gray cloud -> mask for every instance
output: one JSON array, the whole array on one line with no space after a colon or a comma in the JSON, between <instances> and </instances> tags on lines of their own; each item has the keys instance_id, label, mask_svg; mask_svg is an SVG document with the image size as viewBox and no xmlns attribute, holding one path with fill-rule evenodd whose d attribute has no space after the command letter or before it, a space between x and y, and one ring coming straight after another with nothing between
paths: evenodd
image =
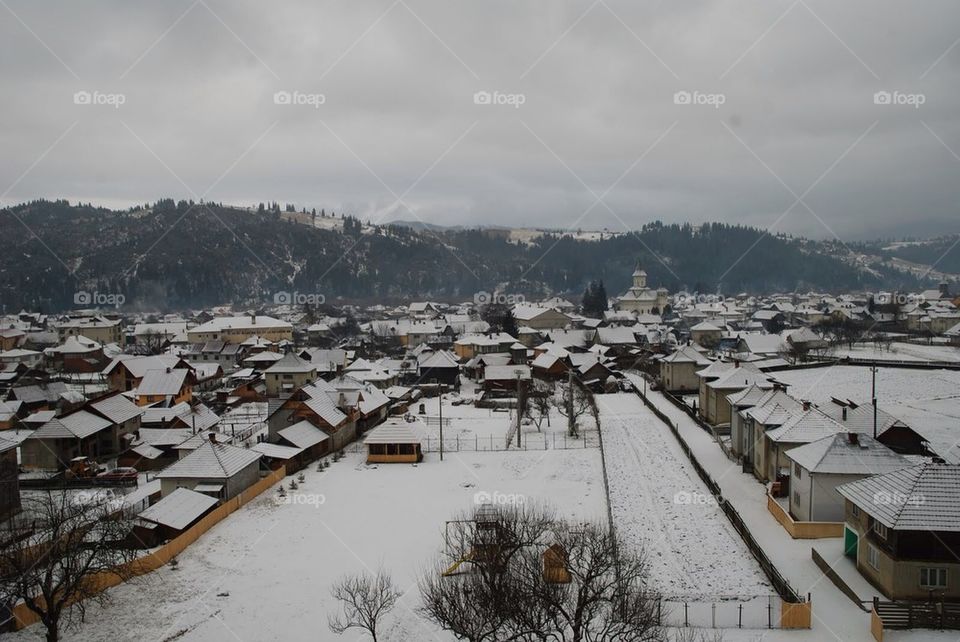
<instances>
[{"instance_id":1,"label":"gray cloud","mask_svg":"<svg viewBox=\"0 0 960 642\"><path fill-rule=\"evenodd\" d=\"M1 194L75 122L73 129L5 195L4 204L40 197L61 197L118 206L169 196L189 198L216 183L206 198L239 204L276 200L388 220L421 218L439 224L498 224L621 230L652 221L728 221L817 237L869 238L890 234L957 232L960 195L960 96L959 4L947 0L918 3L854 0L840 4L817 1L638 3L389 2L291 2L275 6L251 2L7 2L0 8L0 80L5 84ZM75 105L72 94L81 90L124 94L123 106ZM524 94L521 107L473 104L477 91ZM324 94L320 107L274 104L277 91ZM877 90L924 95L923 106L873 104ZM674 104L677 91L724 95L722 106ZM792 203L817 181L801 205ZM416 184L397 206L394 197ZM593 203L620 178L599 206Z\"/></svg>"}]
</instances>

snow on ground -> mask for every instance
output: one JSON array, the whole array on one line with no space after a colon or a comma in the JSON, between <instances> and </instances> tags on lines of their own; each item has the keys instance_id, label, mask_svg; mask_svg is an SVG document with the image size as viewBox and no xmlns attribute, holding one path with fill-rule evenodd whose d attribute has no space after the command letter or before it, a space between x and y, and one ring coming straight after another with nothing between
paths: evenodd
<instances>
[{"instance_id":1,"label":"snow on ground","mask_svg":"<svg viewBox=\"0 0 960 642\"><path fill-rule=\"evenodd\" d=\"M878 348L873 344L857 344L851 349L844 345L835 347L831 354L838 357L847 356L860 359L872 359L880 361L895 361L899 360L912 361L945 361L960 362L960 347L947 345L930 345L899 342L890 343L890 348Z\"/></svg>"},{"instance_id":2,"label":"snow on ground","mask_svg":"<svg viewBox=\"0 0 960 642\"><path fill-rule=\"evenodd\" d=\"M698 460L721 487L724 497L733 504L764 551L798 593L811 595L813 611L812 630L773 630L764 632L724 629L723 634L725 642L821 642L826 641L849 642L873 642L869 614L861 610L828 580L812 560L811 549L813 545L828 553L832 546L824 543L838 540L793 540L769 512L766 506L766 488L751 475L744 473L723 454L716 442L687 415L658 392L652 392L649 399L673 421ZM957 633L925 630L908 631L884 631L884 640L888 642L957 642ZM863 599L870 599L877 592L861 577L859 582L852 579L854 589ZM835 556L825 560L832 565L842 563L840 547L834 544Z\"/></svg>"},{"instance_id":3,"label":"snow on ground","mask_svg":"<svg viewBox=\"0 0 960 642\"><path fill-rule=\"evenodd\" d=\"M692 467L669 429L633 394L597 395L610 485L612 510L617 529L630 545L644 549L650 566L653 585L666 596L718 600L722 597L767 595L774 593L763 573Z\"/></svg>"},{"instance_id":4,"label":"snow on ground","mask_svg":"<svg viewBox=\"0 0 960 642\"><path fill-rule=\"evenodd\" d=\"M938 454L951 462L960 462L960 371L942 370L928 370L880 367L876 377L878 405L881 409L899 418L929 440ZM794 397L810 399L818 404L828 402L832 396L869 405L871 397L871 373L869 367L837 365L830 367L776 372L776 378L790 385L789 391Z\"/></svg>"},{"instance_id":5,"label":"snow on ground","mask_svg":"<svg viewBox=\"0 0 960 642\"><path fill-rule=\"evenodd\" d=\"M405 594L391 619L383 640L451 640L415 614L419 599L415 580L441 550L444 522L473 507L477 492L496 497L515 495L527 501L549 500L562 516L580 520L606 520L599 450L593 449L549 451L481 453L449 453L442 464L434 454L418 465L365 465L362 454L352 454L321 473L311 468L297 491L290 491L291 504L277 505L275 490L270 490L211 529L179 557L179 569L163 568L140 581L110 590L115 600L107 607L90 606L82 629L64 635L64 640L237 640L244 642L275 640L357 640L359 635L336 636L327 629L327 615L335 608L328 589L341 574L384 566ZM41 629L35 627L4 638L13 641L34 640Z\"/></svg>"}]
</instances>

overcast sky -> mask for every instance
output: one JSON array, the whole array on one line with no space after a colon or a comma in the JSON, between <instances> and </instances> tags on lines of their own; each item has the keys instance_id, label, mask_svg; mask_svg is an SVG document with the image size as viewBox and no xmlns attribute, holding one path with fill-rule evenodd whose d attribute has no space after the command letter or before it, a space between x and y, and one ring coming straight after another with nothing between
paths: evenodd
<instances>
[{"instance_id":1,"label":"overcast sky","mask_svg":"<svg viewBox=\"0 0 960 642\"><path fill-rule=\"evenodd\" d=\"M739 223L814 237L870 238L889 235L927 235L960 231L960 2L940 1L823 0L526 2L423 0L265 3L205 0L86 2L0 0L0 78L3 84L3 123L0 127L0 193L4 206L41 196L123 206L164 197L199 198L243 205L272 200L345 212L370 220L624 230L652 220ZM875 92L890 92L890 104L876 104Z\"/></svg>"}]
</instances>

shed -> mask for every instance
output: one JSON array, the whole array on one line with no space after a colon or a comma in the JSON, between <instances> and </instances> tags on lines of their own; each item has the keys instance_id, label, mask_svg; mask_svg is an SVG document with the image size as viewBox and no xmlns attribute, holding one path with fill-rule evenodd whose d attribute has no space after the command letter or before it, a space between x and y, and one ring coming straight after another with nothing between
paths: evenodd
<instances>
[{"instance_id":1,"label":"shed","mask_svg":"<svg viewBox=\"0 0 960 642\"><path fill-rule=\"evenodd\" d=\"M367 463L416 463L422 461L421 440L408 425L390 422L382 425L372 430L364 441L368 451Z\"/></svg>"}]
</instances>

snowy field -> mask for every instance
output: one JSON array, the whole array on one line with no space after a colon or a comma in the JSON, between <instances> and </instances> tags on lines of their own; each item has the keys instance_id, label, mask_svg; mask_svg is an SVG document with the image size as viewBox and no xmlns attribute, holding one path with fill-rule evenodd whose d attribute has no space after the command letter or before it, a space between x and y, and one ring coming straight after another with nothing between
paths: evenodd
<instances>
[{"instance_id":1,"label":"snowy field","mask_svg":"<svg viewBox=\"0 0 960 642\"><path fill-rule=\"evenodd\" d=\"M774 593L761 569L697 475L667 427L634 394L597 395L610 483L612 510L619 533L633 546L645 548L654 586L666 596L718 600L722 597L750 597Z\"/></svg>"},{"instance_id":2,"label":"snowy field","mask_svg":"<svg viewBox=\"0 0 960 642\"><path fill-rule=\"evenodd\" d=\"M960 371L889 368L879 368L877 372L877 388L878 404L881 409L901 419L931 441L936 452L951 462L960 463ZM869 367L841 366L777 372L776 378L790 385L790 392L794 397L810 399L818 404L828 402L832 396L866 404L871 402L871 373Z\"/></svg>"},{"instance_id":3,"label":"snowy field","mask_svg":"<svg viewBox=\"0 0 960 642\"><path fill-rule=\"evenodd\" d=\"M113 588L114 602L106 607L90 606L83 627L64 636L65 640L136 640L171 641L358 640L358 635L335 636L328 630L326 616L335 607L328 591L332 583L344 573L384 566L405 595L391 617L384 640L448 640L453 638L432 629L414 612L418 605L417 578L441 550L444 521L473 508L476 493L550 501L561 515L578 520L606 520L599 450L550 450L538 452L450 453L442 463L431 454L421 464L365 466L362 455L352 454L320 474L311 467L296 494L305 499L286 505L276 505L274 491L267 492L214 527L179 557L179 569L164 568L135 584ZM13 641L35 640L42 631L36 627L2 638Z\"/></svg>"},{"instance_id":4,"label":"snowy field","mask_svg":"<svg viewBox=\"0 0 960 642\"><path fill-rule=\"evenodd\" d=\"M857 344L851 349L845 346L837 346L831 354L838 357L846 356L861 359L872 359L880 361L943 361L960 362L960 347L947 345L928 345L899 342L890 343L889 351L886 347L878 348L873 344Z\"/></svg>"}]
</instances>

